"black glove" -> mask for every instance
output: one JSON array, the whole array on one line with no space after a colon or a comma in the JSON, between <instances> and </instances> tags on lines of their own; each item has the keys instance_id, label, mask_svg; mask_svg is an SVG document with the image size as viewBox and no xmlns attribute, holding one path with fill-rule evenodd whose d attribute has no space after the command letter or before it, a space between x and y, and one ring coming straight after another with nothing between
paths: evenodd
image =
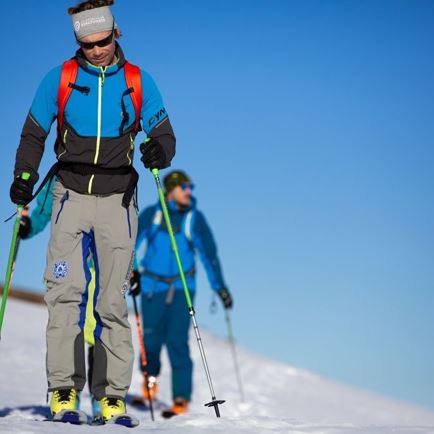
<instances>
[{"instance_id":1,"label":"black glove","mask_svg":"<svg viewBox=\"0 0 434 434\"><path fill-rule=\"evenodd\" d=\"M219 296L222 301L223 305L225 309L231 309L233 305L233 300L231 295L227 288L221 288L221 289L217 291L217 292Z\"/></svg>"},{"instance_id":2,"label":"black glove","mask_svg":"<svg viewBox=\"0 0 434 434\"><path fill-rule=\"evenodd\" d=\"M22 215L21 217L19 230L18 234L21 239L26 239L28 236L30 232L31 228L31 219L26 215Z\"/></svg>"},{"instance_id":3,"label":"black glove","mask_svg":"<svg viewBox=\"0 0 434 434\"><path fill-rule=\"evenodd\" d=\"M130 278L130 287L129 294L135 297L139 295L140 295L141 291L140 276L139 272L135 271L132 271L132 274Z\"/></svg>"},{"instance_id":4,"label":"black glove","mask_svg":"<svg viewBox=\"0 0 434 434\"><path fill-rule=\"evenodd\" d=\"M10 189L10 197L13 203L20 205L26 205L32 199L32 195L34 183L29 179L25 180L20 177L16 177L13 182Z\"/></svg>"},{"instance_id":5,"label":"black glove","mask_svg":"<svg viewBox=\"0 0 434 434\"><path fill-rule=\"evenodd\" d=\"M140 145L140 150L142 154L141 160L147 169L155 169L153 168L162 169L168 167L166 157L163 146L155 139L151 139L144 142Z\"/></svg>"}]
</instances>

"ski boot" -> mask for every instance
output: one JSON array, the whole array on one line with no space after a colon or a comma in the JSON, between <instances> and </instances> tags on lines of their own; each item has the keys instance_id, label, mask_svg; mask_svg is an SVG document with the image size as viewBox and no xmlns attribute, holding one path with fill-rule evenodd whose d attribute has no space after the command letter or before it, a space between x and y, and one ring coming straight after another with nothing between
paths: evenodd
<instances>
[{"instance_id":1,"label":"ski boot","mask_svg":"<svg viewBox=\"0 0 434 434\"><path fill-rule=\"evenodd\" d=\"M188 409L188 402L186 399L182 398L176 398L171 408L167 409L162 412L162 417L165 418L170 418L174 416L187 413Z\"/></svg>"},{"instance_id":2,"label":"ski boot","mask_svg":"<svg viewBox=\"0 0 434 434\"><path fill-rule=\"evenodd\" d=\"M83 412L79 410L79 394L76 389L69 389L54 390L50 402L50 409L52 416L52 420L55 422L68 422L74 424L82 424L87 423L87 415Z\"/></svg>"},{"instance_id":3,"label":"ski boot","mask_svg":"<svg viewBox=\"0 0 434 434\"><path fill-rule=\"evenodd\" d=\"M105 397L100 401L101 411L101 423L117 424L129 427L134 427L138 425L139 421L134 416L126 414L126 408L124 400L119 398L113 397Z\"/></svg>"},{"instance_id":4,"label":"ski boot","mask_svg":"<svg viewBox=\"0 0 434 434\"><path fill-rule=\"evenodd\" d=\"M50 409L52 416L64 410L74 410L78 409L78 392L74 389L63 389L61 390L57 390L53 391L51 398L50 405Z\"/></svg>"}]
</instances>

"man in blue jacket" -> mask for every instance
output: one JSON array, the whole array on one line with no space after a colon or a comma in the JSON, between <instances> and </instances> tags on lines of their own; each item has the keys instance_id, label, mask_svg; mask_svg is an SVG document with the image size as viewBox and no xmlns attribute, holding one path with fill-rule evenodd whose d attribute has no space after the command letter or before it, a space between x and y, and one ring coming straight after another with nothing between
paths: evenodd
<instances>
[{"instance_id":1,"label":"man in blue jacket","mask_svg":"<svg viewBox=\"0 0 434 434\"><path fill-rule=\"evenodd\" d=\"M143 391L145 399L155 399L157 388L156 378L160 372L160 355L162 344L166 345L172 370L172 386L173 406L162 414L167 417L186 412L192 393L192 363L189 352L188 337L190 318L175 257L172 250L169 236L160 205L156 204L147 208L140 214L136 247L136 256L135 269L131 281L134 296L141 293L142 316L145 346L147 355L150 397L147 392L148 388L144 384ZM220 296L225 308L232 308L233 301L224 281L214 238L202 212L196 208L196 201L192 196L193 185L188 175L181 171L171 171L163 180L169 212L180 255L186 276L187 284L193 299L196 291L195 276L195 255L199 253L208 277L212 289Z\"/></svg>"},{"instance_id":2,"label":"man in blue jacket","mask_svg":"<svg viewBox=\"0 0 434 434\"><path fill-rule=\"evenodd\" d=\"M127 62L117 39L121 35L110 9L113 0L87 0L67 10L71 16L75 39L79 47L72 60L51 70L40 84L23 127L15 161L14 178L10 191L11 202L25 206L32 198L45 143L52 124L57 117L58 136L55 144L57 180L54 187L50 239L44 276L47 288L45 300L49 312L46 361L48 389L52 393L50 407L55 420L67 412L77 408L77 398L86 381L84 343L84 324L86 303L91 276L87 260L90 254L94 258L96 288L94 366L91 388L93 395L100 401L103 420L108 421L126 412L125 397L131 381L134 356L125 293L129 285L137 227L137 215L132 198L138 174L133 168L134 140L141 123L148 140L140 146L144 168L167 168L175 152L175 137L159 91L152 78L146 72Z\"/></svg>"}]
</instances>

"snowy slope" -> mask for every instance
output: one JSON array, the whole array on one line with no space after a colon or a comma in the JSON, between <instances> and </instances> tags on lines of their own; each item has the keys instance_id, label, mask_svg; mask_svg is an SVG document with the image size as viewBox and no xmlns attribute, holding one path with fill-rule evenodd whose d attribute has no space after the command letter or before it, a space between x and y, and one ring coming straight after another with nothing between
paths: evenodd
<instances>
[{"instance_id":1,"label":"snowy slope","mask_svg":"<svg viewBox=\"0 0 434 434\"><path fill-rule=\"evenodd\" d=\"M178 433L271 434L290 433L331 434L344 433L373 434L394 433L419 434L434 433L434 413L331 382L320 377L284 364L275 362L239 348L238 353L247 403L240 402L231 356L227 343L201 330L203 340L217 397L228 401L221 407L222 419L216 419L213 411L202 405L211 398L194 335L191 342L195 364L195 391L190 414L165 421L158 416L155 422L151 422L149 413L129 407L129 411L139 417L141 424L134 432ZM15 433L53 433L130 432L127 428L116 426L93 427L51 423L43 421L47 414L45 367L45 340L44 335L47 315L44 307L10 299L7 306L2 339L0 343L0 432ZM165 369L161 377L161 402L170 403L169 369ZM137 393L140 388L140 375L137 369L134 374L131 393ZM88 392L82 393L82 409L89 412ZM167 367L166 355L164 362Z\"/></svg>"}]
</instances>

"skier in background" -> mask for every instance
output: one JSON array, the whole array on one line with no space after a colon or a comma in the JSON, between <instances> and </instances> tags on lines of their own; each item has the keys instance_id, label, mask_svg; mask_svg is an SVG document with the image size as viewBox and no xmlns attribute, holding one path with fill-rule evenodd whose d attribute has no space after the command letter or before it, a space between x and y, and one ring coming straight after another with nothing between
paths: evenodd
<instances>
[{"instance_id":1,"label":"skier in background","mask_svg":"<svg viewBox=\"0 0 434 434\"><path fill-rule=\"evenodd\" d=\"M188 338L190 319L181 281L166 225L164 221L160 203L147 208L140 214L136 247L136 260L131 280L132 296L141 295L141 305L144 339L148 365L149 386L143 385L143 400L156 399L158 387L157 378L161 370L160 355L163 344L167 347L172 371L172 390L173 406L162 413L164 417L169 417L187 412L192 393L192 362L189 351ZM211 230L202 212L196 208L196 201L192 194L194 187L189 176L184 171L172 171L165 176L163 180L168 208L180 255L184 267L187 284L193 300L196 290L195 277L196 271L195 258L198 251L207 274L211 288L217 293L226 309L232 308L233 302L232 297L224 281L216 246Z\"/></svg>"}]
</instances>

